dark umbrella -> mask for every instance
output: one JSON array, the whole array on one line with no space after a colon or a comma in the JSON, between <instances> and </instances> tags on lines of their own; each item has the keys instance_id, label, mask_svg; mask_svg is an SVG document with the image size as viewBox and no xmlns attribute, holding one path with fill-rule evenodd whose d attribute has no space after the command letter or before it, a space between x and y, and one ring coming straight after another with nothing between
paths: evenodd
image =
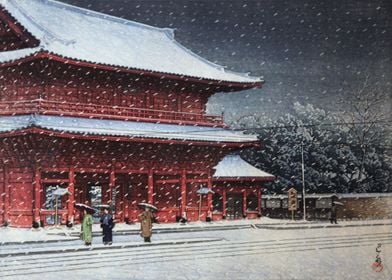
<instances>
[{"instance_id":1,"label":"dark umbrella","mask_svg":"<svg viewBox=\"0 0 392 280\"><path fill-rule=\"evenodd\" d=\"M85 204L80 203L76 203L75 206L75 208L81 211L87 210L85 211L89 212L87 213L94 214L96 210L90 206Z\"/></svg>"},{"instance_id":2,"label":"dark umbrella","mask_svg":"<svg viewBox=\"0 0 392 280\"><path fill-rule=\"evenodd\" d=\"M112 208L112 206L107 204L98 204L100 205L96 205L95 207L103 209L106 209L111 210Z\"/></svg>"},{"instance_id":3,"label":"dark umbrella","mask_svg":"<svg viewBox=\"0 0 392 280\"><path fill-rule=\"evenodd\" d=\"M147 203L138 203L138 206L143 209L150 208L151 210L158 211L158 208L151 204Z\"/></svg>"}]
</instances>

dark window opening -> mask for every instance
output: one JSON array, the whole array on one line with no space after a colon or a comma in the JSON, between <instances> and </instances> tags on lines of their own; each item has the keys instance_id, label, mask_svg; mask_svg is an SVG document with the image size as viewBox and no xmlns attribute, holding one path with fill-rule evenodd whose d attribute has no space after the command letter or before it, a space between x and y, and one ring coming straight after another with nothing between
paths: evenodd
<instances>
[{"instance_id":1,"label":"dark window opening","mask_svg":"<svg viewBox=\"0 0 392 280\"><path fill-rule=\"evenodd\" d=\"M257 211L258 205L257 196L253 193L252 193L247 196L247 210L250 211Z\"/></svg>"},{"instance_id":2,"label":"dark window opening","mask_svg":"<svg viewBox=\"0 0 392 280\"><path fill-rule=\"evenodd\" d=\"M216 212L222 212L223 210L223 200L222 196L218 193L214 193L213 196L213 211Z\"/></svg>"}]
</instances>

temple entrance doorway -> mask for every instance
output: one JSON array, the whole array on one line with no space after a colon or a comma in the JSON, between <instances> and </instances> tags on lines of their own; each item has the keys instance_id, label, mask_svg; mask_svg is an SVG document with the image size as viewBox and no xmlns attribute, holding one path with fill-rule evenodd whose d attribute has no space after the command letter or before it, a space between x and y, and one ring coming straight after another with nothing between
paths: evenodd
<instances>
[{"instance_id":1,"label":"temple entrance doorway","mask_svg":"<svg viewBox=\"0 0 392 280\"><path fill-rule=\"evenodd\" d=\"M243 218L243 195L239 193L235 193L231 194L227 194L227 218L230 219L239 219Z\"/></svg>"}]
</instances>

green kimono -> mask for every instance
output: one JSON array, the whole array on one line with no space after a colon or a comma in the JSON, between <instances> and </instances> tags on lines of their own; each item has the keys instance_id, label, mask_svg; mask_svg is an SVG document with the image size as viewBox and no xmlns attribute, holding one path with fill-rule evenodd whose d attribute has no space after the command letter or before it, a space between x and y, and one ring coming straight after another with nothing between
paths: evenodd
<instances>
[{"instance_id":1,"label":"green kimono","mask_svg":"<svg viewBox=\"0 0 392 280\"><path fill-rule=\"evenodd\" d=\"M91 215L90 214L86 214L85 216L84 214L81 230L81 239L87 243L91 243L92 239L92 228L93 220Z\"/></svg>"}]
</instances>

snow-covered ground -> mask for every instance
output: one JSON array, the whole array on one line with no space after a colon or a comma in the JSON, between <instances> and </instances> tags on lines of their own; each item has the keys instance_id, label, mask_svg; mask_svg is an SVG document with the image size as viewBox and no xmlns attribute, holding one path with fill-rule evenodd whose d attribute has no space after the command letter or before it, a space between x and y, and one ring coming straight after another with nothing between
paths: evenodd
<instances>
[{"instance_id":1,"label":"snow-covered ground","mask_svg":"<svg viewBox=\"0 0 392 280\"><path fill-rule=\"evenodd\" d=\"M37 229L26 229L7 227L0 227L0 243L17 242L23 242L53 240L68 238L71 234L80 233L80 225L76 225L72 228L67 228L66 226L52 227L48 227ZM175 229L187 229L197 227L205 228L213 226L224 226L248 225L257 224L268 224L295 223L289 220L281 220L271 219L263 217L263 218L254 220L220 221L215 221L211 223L201 222L193 222L185 224L176 223L168 224L154 224L154 229L158 230L170 228ZM130 224L120 223L115 225L114 232L138 230L140 229L140 223ZM93 224L93 232L101 232L100 224Z\"/></svg>"},{"instance_id":2,"label":"snow-covered ground","mask_svg":"<svg viewBox=\"0 0 392 280\"><path fill-rule=\"evenodd\" d=\"M47 229L26 229L7 227L0 227L0 245L3 244L13 242L17 243L22 242L27 242L25 243L40 241L52 241L68 239L72 240L75 238L65 236L53 235L49 234L55 230Z\"/></svg>"},{"instance_id":3,"label":"snow-covered ground","mask_svg":"<svg viewBox=\"0 0 392 280\"><path fill-rule=\"evenodd\" d=\"M0 279L7 279L84 279L392 279L392 225L358 226L360 222L355 222L357 226L353 227L292 229L280 230L253 227L231 230L165 233L153 235L153 245L133 247L119 246L113 248L102 246L100 237L96 237L93 242L93 250L76 251L77 248L84 248L79 240L64 242L63 246L76 249L63 252L0 257ZM144 245L138 235L118 235L113 239L116 246L132 242ZM374 272L371 266L376 256L376 246L381 243L381 257L384 267L382 272ZM28 252L40 248L52 248L53 244L26 245L22 246ZM190 240L203 238L210 242L188 243L171 243L167 240ZM22 248L14 245L1 248L18 249ZM271 220L270 224L283 222L279 220ZM366 221L365 224L381 221ZM238 221L237 223L247 223L247 221ZM217 241L210 241L215 237ZM60 242L57 246L62 246Z\"/></svg>"},{"instance_id":4,"label":"snow-covered ground","mask_svg":"<svg viewBox=\"0 0 392 280\"><path fill-rule=\"evenodd\" d=\"M176 223L162 224L153 224L153 227L156 231L168 229L179 230L188 230L199 229L201 230L211 228L243 226L243 227L255 225L260 226L274 226L284 228L308 225L309 227L318 226L323 226L328 227L332 225L325 221L297 221L278 219L272 219L265 217L261 218L248 220L247 219L237 220L228 220L214 221L209 223L203 222L192 222L185 224ZM67 228L66 226L52 227L48 227L36 229L26 229L7 227L0 227L0 244L12 242L18 243L19 242L46 241L65 240L65 239L74 240L80 231L80 225L76 225L72 228ZM386 223L387 224L392 224L392 220L368 220L346 221L339 221L339 226L347 226L366 225ZM130 224L120 223L115 225L114 232L138 231L140 228L140 223ZM93 231L97 233L101 232L100 224L93 224Z\"/></svg>"}]
</instances>

